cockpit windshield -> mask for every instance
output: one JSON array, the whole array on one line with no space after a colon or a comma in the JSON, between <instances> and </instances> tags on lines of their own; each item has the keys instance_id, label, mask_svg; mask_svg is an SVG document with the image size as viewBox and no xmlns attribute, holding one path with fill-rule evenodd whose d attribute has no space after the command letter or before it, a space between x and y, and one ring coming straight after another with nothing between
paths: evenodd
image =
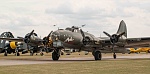
<instances>
[{"instance_id":1,"label":"cockpit windshield","mask_svg":"<svg viewBox=\"0 0 150 74\"><path fill-rule=\"evenodd\" d=\"M68 28L64 29L72 32L79 32L79 28L74 26L71 27L73 28Z\"/></svg>"},{"instance_id":2,"label":"cockpit windshield","mask_svg":"<svg viewBox=\"0 0 150 74\"><path fill-rule=\"evenodd\" d=\"M13 34L10 32L3 32L0 36L1 37L5 37L14 38Z\"/></svg>"},{"instance_id":3,"label":"cockpit windshield","mask_svg":"<svg viewBox=\"0 0 150 74\"><path fill-rule=\"evenodd\" d=\"M74 29L70 28L66 28L65 30L72 31Z\"/></svg>"}]
</instances>

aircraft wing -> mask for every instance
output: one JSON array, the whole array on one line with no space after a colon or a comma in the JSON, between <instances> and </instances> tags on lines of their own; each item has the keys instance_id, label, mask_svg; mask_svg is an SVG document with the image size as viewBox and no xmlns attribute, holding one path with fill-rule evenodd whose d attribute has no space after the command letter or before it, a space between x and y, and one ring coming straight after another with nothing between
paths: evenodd
<instances>
[{"instance_id":1,"label":"aircraft wing","mask_svg":"<svg viewBox=\"0 0 150 74\"><path fill-rule=\"evenodd\" d=\"M150 47L150 37L147 37L143 38L132 38L122 39L122 41L117 42L115 47L117 48L117 45L119 48L119 44L122 43L123 46L121 47L126 48L134 48L139 47L137 48L142 47ZM104 40L100 40L100 42L104 47L109 46L113 45L112 44L110 41L110 39L102 39Z\"/></svg>"},{"instance_id":2,"label":"aircraft wing","mask_svg":"<svg viewBox=\"0 0 150 74\"><path fill-rule=\"evenodd\" d=\"M149 47L150 45L150 37L146 37L144 38L127 38L126 40L127 44L124 46L129 47Z\"/></svg>"},{"instance_id":3,"label":"aircraft wing","mask_svg":"<svg viewBox=\"0 0 150 74\"><path fill-rule=\"evenodd\" d=\"M23 40L25 39L21 38L0 38L0 40L5 40L18 42L25 42Z\"/></svg>"}]
</instances>

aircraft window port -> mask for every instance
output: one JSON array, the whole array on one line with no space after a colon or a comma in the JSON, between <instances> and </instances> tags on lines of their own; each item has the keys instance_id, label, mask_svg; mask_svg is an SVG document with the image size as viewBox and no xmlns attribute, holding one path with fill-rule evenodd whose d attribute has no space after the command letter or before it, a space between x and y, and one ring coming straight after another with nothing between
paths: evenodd
<instances>
[{"instance_id":1,"label":"aircraft window port","mask_svg":"<svg viewBox=\"0 0 150 74\"><path fill-rule=\"evenodd\" d=\"M59 41L54 41L53 43L53 47L63 47L63 44Z\"/></svg>"},{"instance_id":2,"label":"aircraft window port","mask_svg":"<svg viewBox=\"0 0 150 74\"><path fill-rule=\"evenodd\" d=\"M61 30L65 30L63 29L58 29Z\"/></svg>"},{"instance_id":3,"label":"aircraft window port","mask_svg":"<svg viewBox=\"0 0 150 74\"><path fill-rule=\"evenodd\" d=\"M74 30L74 32L79 32L76 30Z\"/></svg>"},{"instance_id":4,"label":"aircraft window port","mask_svg":"<svg viewBox=\"0 0 150 74\"><path fill-rule=\"evenodd\" d=\"M38 35L36 33L32 33L36 36Z\"/></svg>"}]
</instances>

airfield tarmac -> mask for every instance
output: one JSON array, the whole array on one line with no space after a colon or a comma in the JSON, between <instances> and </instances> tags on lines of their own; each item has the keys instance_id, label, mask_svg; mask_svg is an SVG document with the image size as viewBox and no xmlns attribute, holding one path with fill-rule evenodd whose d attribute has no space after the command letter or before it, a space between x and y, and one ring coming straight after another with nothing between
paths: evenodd
<instances>
[{"instance_id":1,"label":"airfield tarmac","mask_svg":"<svg viewBox=\"0 0 150 74\"><path fill-rule=\"evenodd\" d=\"M74 54L73 56L71 55L62 55L58 61L54 61L52 60L50 55L40 56L35 56L37 55L31 56L26 55L16 56L13 55L3 56L1 53L0 58L0 66L4 66L15 65L19 65L34 64L39 64L54 63L66 63L81 62L86 62L95 61L93 56L91 55L82 55L84 54L80 55L75 55L77 56L76 58ZM102 60L99 61L101 61L120 60L136 60L134 59L139 60L146 59L150 59L150 54L143 53L137 54L117 54L117 59L113 59L112 54L108 53L110 54L102 54Z\"/></svg>"}]
</instances>

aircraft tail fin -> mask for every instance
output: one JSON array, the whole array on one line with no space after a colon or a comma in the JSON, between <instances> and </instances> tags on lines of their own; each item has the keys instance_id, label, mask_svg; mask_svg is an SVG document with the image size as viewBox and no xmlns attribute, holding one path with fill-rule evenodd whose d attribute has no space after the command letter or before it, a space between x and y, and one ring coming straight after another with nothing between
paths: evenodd
<instances>
[{"instance_id":1,"label":"aircraft tail fin","mask_svg":"<svg viewBox=\"0 0 150 74\"><path fill-rule=\"evenodd\" d=\"M117 33L118 34L125 32L124 36L127 37L127 28L125 22L122 20L120 23Z\"/></svg>"}]
</instances>

